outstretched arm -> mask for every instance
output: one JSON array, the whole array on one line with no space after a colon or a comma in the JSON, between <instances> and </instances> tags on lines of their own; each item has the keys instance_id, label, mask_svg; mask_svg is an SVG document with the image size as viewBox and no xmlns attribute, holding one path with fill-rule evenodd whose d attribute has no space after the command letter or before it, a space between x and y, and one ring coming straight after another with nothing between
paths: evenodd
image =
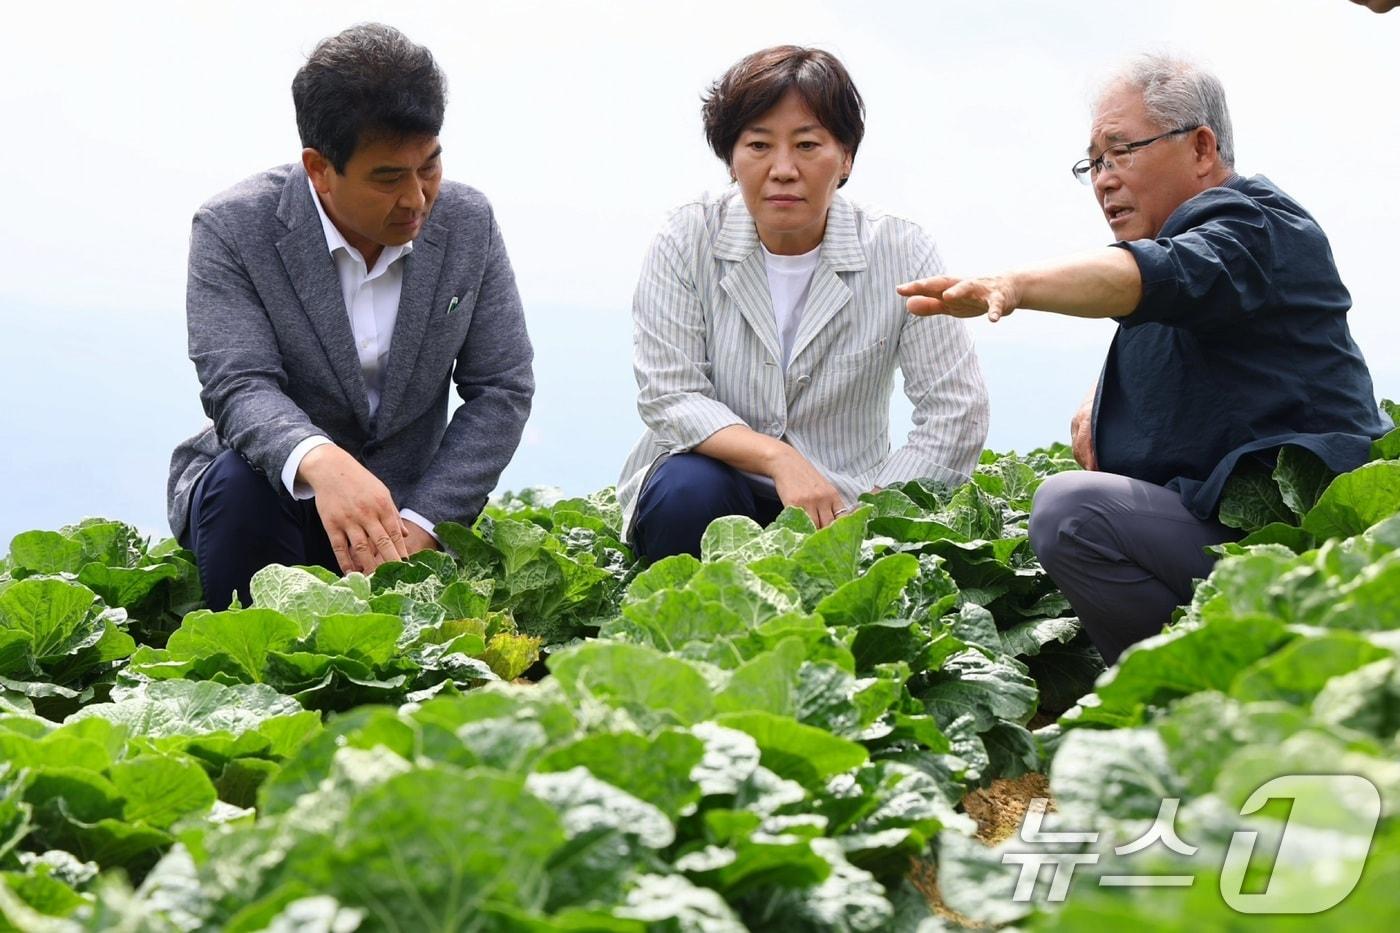
<instances>
[{"instance_id":1,"label":"outstretched arm","mask_svg":"<svg viewBox=\"0 0 1400 933\"><path fill-rule=\"evenodd\" d=\"M993 323L1020 307L1085 318L1126 317L1136 309L1142 297L1142 277L1136 259L1129 251L1112 246L1076 256L1016 270L997 276L965 279L944 274L900 285L897 292L906 298L908 310L915 315L945 314L966 319L986 314Z\"/></svg>"}]
</instances>

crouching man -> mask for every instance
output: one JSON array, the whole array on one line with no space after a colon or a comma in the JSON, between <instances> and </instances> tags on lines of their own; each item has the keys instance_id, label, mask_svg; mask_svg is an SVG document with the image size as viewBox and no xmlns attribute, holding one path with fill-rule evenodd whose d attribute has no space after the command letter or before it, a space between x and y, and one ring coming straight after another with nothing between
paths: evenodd
<instances>
[{"instance_id":1,"label":"crouching man","mask_svg":"<svg viewBox=\"0 0 1400 933\"><path fill-rule=\"evenodd\" d=\"M1029 522L1032 547L1110 665L1127 646L1161 631L1175 607L1190 600L1193 579L1207 575L1214 559L1203 549L1239 536L1217 520L1219 499L1229 475L1253 462L1267 464L1288 444L1310 450L1335 471L1351 470L1367 459L1371 441L1387 429L1374 399L1371 375L1348 330L1349 294L1340 279L1324 232L1304 208L1265 177L1237 175L1230 119L1219 80L1186 63L1153 55L1139 60L1106 84L1094 111L1087 155L1072 170L1092 190L1117 242L1085 255L988 278L964 279L942 276L900 286L912 313L999 318L1021 308L1116 321L1117 329L1097 385L1071 424L1075 456L1085 471L1056 475L1040 486Z\"/></svg>"},{"instance_id":2,"label":"crouching man","mask_svg":"<svg viewBox=\"0 0 1400 933\"><path fill-rule=\"evenodd\" d=\"M439 135L445 108L445 81L431 54L390 27L373 24L354 27L319 43L291 85L302 147L300 160L253 176L207 202L194 216L187 293L189 347L210 425L174 450L168 482L168 518L179 541L195 553L208 605L224 609L235 592L246 606L250 576L268 563L317 564L343 572L362 571L436 545L435 523L474 521L518 444L533 396L532 351L503 238L485 196L468 186L444 180ZM448 418L449 389L454 386L464 403Z\"/></svg>"}]
</instances>

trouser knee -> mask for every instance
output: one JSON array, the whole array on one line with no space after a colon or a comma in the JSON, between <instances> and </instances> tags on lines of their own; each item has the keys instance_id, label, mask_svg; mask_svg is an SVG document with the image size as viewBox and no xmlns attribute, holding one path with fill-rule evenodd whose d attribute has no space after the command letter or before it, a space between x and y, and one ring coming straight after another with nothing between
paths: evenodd
<instances>
[{"instance_id":1,"label":"trouser knee","mask_svg":"<svg viewBox=\"0 0 1400 933\"><path fill-rule=\"evenodd\" d=\"M217 528L221 534L255 537L268 534L284 516L285 506L277 488L236 451L226 450L219 454L206 470L194 490L188 535L192 538Z\"/></svg>"},{"instance_id":2,"label":"trouser knee","mask_svg":"<svg viewBox=\"0 0 1400 933\"><path fill-rule=\"evenodd\" d=\"M735 468L702 454L685 453L672 456L659 466L639 496L634 532L635 543L640 554L653 560L679 553L691 553L698 556L701 536L711 521L722 516L754 513L754 498L745 478Z\"/></svg>"},{"instance_id":3,"label":"trouser knee","mask_svg":"<svg viewBox=\"0 0 1400 933\"><path fill-rule=\"evenodd\" d=\"M1043 565L1049 567L1057 563L1074 544L1069 533L1077 528L1088 513L1088 506L1097 498L1091 478L1085 479L1090 475L1072 471L1054 475L1045 480L1035 493L1028 523L1028 533L1032 550Z\"/></svg>"},{"instance_id":4,"label":"trouser knee","mask_svg":"<svg viewBox=\"0 0 1400 933\"><path fill-rule=\"evenodd\" d=\"M193 490L188 527L182 544L194 551L207 604L214 609L224 609L235 592L243 605L250 605L249 580L255 572L270 563L300 563L305 549L293 513L276 488L235 451L224 451L212 462Z\"/></svg>"}]
</instances>

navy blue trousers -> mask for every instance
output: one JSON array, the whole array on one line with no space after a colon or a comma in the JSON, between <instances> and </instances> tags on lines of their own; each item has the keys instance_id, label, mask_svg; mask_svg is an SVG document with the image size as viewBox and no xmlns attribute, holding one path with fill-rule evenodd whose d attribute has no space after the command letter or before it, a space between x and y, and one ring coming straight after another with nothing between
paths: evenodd
<instances>
[{"instance_id":1,"label":"navy blue trousers","mask_svg":"<svg viewBox=\"0 0 1400 933\"><path fill-rule=\"evenodd\" d=\"M315 499L295 500L279 485L274 485L235 451L222 452L205 471L193 489L188 525L180 543L195 554L206 603L211 609L222 610L229 606L235 592L242 606L250 606L249 581L256 571L272 563L291 565L319 565L338 573L340 568L315 508Z\"/></svg>"},{"instance_id":2,"label":"navy blue trousers","mask_svg":"<svg viewBox=\"0 0 1400 933\"><path fill-rule=\"evenodd\" d=\"M682 553L700 557L700 542L706 527L716 518L733 515L746 515L765 527L782 511L783 505L776 496L760 487L738 470L716 459L698 453L684 453L670 456L653 473L640 494L633 524L633 545L639 556L651 561Z\"/></svg>"}]
</instances>

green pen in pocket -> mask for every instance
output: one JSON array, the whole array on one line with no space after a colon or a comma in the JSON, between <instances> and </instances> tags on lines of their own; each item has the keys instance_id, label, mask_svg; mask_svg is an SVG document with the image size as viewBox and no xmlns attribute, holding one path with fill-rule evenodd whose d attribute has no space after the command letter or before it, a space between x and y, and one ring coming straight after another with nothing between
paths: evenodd
<instances>
[{"instance_id":1,"label":"green pen in pocket","mask_svg":"<svg viewBox=\"0 0 1400 933\"><path fill-rule=\"evenodd\" d=\"M446 310L446 314L450 314L456 310L459 305L461 299L457 296L453 296Z\"/></svg>"}]
</instances>

